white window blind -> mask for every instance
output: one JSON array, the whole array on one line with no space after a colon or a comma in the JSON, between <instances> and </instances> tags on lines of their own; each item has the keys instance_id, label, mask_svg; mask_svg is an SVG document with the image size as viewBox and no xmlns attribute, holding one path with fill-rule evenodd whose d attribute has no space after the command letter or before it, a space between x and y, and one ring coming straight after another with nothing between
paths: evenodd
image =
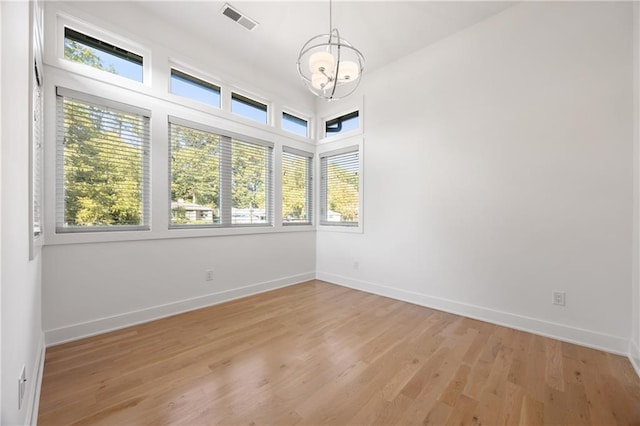
<instances>
[{"instance_id":1,"label":"white window blind","mask_svg":"<svg viewBox=\"0 0 640 426\"><path fill-rule=\"evenodd\" d=\"M170 165L171 187L171 226L190 225L202 226L204 225L220 225L220 158L221 144L220 137L215 134L170 122Z\"/></svg>"},{"instance_id":2,"label":"white window blind","mask_svg":"<svg viewBox=\"0 0 640 426\"><path fill-rule=\"evenodd\" d=\"M285 146L282 155L282 219L284 225L303 224L312 224L312 208L313 204L312 189L312 164L313 154L298 150Z\"/></svg>"},{"instance_id":3,"label":"white window blind","mask_svg":"<svg viewBox=\"0 0 640 426\"><path fill-rule=\"evenodd\" d=\"M34 236L40 236L42 229L41 223L42 209L42 144L43 122L43 113L42 90L41 73L36 64L34 64L33 106L32 141L32 171L32 223Z\"/></svg>"},{"instance_id":4,"label":"white window blind","mask_svg":"<svg viewBox=\"0 0 640 426\"><path fill-rule=\"evenodd\" d=\"M212 226L221 227L264 226L273 224L273 202L272 165L273 149L272 144L260 141L247 141L228 136L220 135L218 131L196 123L192 123L170 116L170 129L171 219L171 228Z\"/></svg>"},{"instance_id":5,"label":"white window blind","mask_svg":"<svg viewBox=\"0 0 640 426\"><path fill-rule=\"evenodd\" d=\"M359 221L359 156L358 147L350 147L339 151L324 153L320 155L321 171L321 192L320 196L321 208L321 224L330 225L357 226Z\"/></svg>"},{"instance_id":6,"label":"white window blind","mask_svg":"<svg viewBox=\"0 0 640 426\"><path fill-rule=\"evenodd\" d=\"M223 174L222 179L223 188L230 187L231 191L231 224L243 226L273 224L273 218L272 163L272 148L231 138L231 155L226 151L229 145L223 145L223 168L232 170L230 174Z\"/></svg>"},{"instance_id":7,"label":"white window blind","mask_svg":"<svg viewBox=\"0 0 640 426\"><path fill-rule=\"evenodd\" d=\"M150 146L149 111L65 89L57 88L57 131L56 232L65 232L135 230L148 230L150 221L149 200L149 152Z\"/></svg>"}]
</instances>

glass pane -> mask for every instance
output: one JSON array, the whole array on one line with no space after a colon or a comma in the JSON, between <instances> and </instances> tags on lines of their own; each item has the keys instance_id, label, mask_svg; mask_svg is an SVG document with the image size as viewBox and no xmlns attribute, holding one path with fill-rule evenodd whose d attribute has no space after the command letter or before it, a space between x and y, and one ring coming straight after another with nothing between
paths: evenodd
<instances>
[{"instance_id":1,"label":"glass pane","mask_svg":"<svg viewBox=\"0 0 640 426\"><path fill-rule=\"evenodd\" d=\"M171 93L208 104L217 108L220 108L220 88L204 81L175 70L171 70Z\"/></svg>"},{"instance_id":2,"label":"glass pane","mask_svg":"<svg viewBox=\"0 0 640 426\"><path fill-rule=\"evenodd\" d=\"M267 124L267 105L261 103L234 93L232 93L231 109L234 114L237 114L262 123Z\"/></svg>"},{"instance_id":3,"label":"glass pane","mask_svg":"<svg viewBox=\"0 0 640 426\"><path fill-rule=\"evenodd\" d=\"M310 223L311 219L310 211L311 189L311 158L286 152L283 152L282 163L282 186L283 208L282 214L284 223Z\"/></svg>"},{"instance_id":4,"label":"glass pane","mask_svg":"<svg viewBox=\"0 0 640 426\"><path fill-rule=\"evenodd\" d=\"M219 183L220 163L220 139L218 135L170 123L171 165L171 225L209 225L220 224L220 187Z\"/></svg>"},{"instance_id":5,"label":"glass pane","mask_svg":"<svg viewBox=\"0 0 640 426\"><path fill-rule=\"evenodd\" d=\"M270 220L267 208L269 194L269 175L270 149L262 146L236 140L232 140L232 224L267 224Z\"/></svg>"},{"instance_id":6,"label":"glass pane","mask_svg":"<svg viewBox=\"0 0 640 426\"><path fill-rule=\"evenodd\" d=\"M63 102L63 122L64 130L62 183L63 187L63 210L62 227L102 227L142 225L146 223L143 206L146 181L145 171L148 158L148 118L65 98Z\"/></svg>"},{"instance_id":7,"label":"glass pane","mask_svg":"<svg viewBox=\"0 0 640 426\"><path fill-rule=\"evenodd\" d=\"M325 222L336 222L336 224L357 224L359 219L359 168L358 151L344 154L327 157L323 159L322 169L325 176L324 185L325 196L324 199L324 213L323 218Z\"/></svg>"},{"instance_id":8,"label":"glass pane","mask_svg":"<svg viewBox=\"0 0 640 426\"><path fill-rule=\"evenodd\" d=\"M65 27L64 55L65 59L80 63L105 71L131 79L139 82L143 82L143 58L140 56L94 38Z\"/></svg>"},{"instance_id":9,"label":"glass pane","mask_svg":"<svg viewBox=\"0 0 640 426\"><path fill-rule=\"evenodd\" d=\"M344 133L355 130L359 128L359 111L354 111L354 112L326 121L325 130L325 137L331 136Z\"/></svg>"},{"instance_id":10,"label":"glass pane","mask_svg":"<svg viewBox=\"0 0 640 426\"><path fill-rule=\"evenodd\" d=\"M308 137L308 123L306 120L296 117L285 112L283 112L282 121L282 128L285 130L304 137Z\"/></svg>"}]
</instances>

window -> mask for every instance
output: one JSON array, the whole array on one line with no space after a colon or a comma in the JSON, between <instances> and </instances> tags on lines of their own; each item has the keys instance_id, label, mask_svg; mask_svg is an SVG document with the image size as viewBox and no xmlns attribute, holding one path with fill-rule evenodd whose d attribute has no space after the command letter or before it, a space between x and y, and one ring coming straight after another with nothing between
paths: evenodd
<instances>
[{"instance_id":1,"label":"window","mask_svg":"<svg viewBox=\"0 0 640 426\"><path fill-rule=\"evenodd\" d=\"M56 185L57 201L56 228L58 232L129 230L149 230L149 112L137 108L64 89L58 87L58 102L57 180Z\"/></svg>"},{"instance_id":2,"label":"window","mask_svg":"<svg viewBox=\"0 0 640 426\"><path fill-rule=\"evenodd\" d=\"M231 108L232 113L237 114L264 124L267 124L267 105L243 96L236 93L232 93Z\"/></svg>"},{"instance_id":3,"label":"window","mask_svg":"<svg viewBox=\"0 0 640 426\"><path fill-rule=\"evenodd\" d=\"M320 154L321 170L321 224L328 225L336 225L357 226L359 221L359 153L357 147L351 147L343 150Z\"/></svg>"},{"instance_id":4,"label":"window","mask_svg":"<svg viewBox=\"0 0 640 426\"><path fill-rule=\"evenodd\" d=\"M143 57L139 55L103 41L79 32L65 26L64 49L64 58L71 61L87 65L95 68L131 79L139 82L143 82Z\"/></svg>"},{"instance_id":5,"label":"window","mask_svg":"<svg viewBox=\"0 0 640 426\"><path fill-rule=\"evenodd\" d=\"M231 166L232 172L231 180L232 198L232 224L240 224L247 225L272 223L272 208L271 167L272 149L251 143L233 139L232 144Z\"/></svg>"},{"instance_id":6,"label":"window","mask_svg":"<svg viewBox=\"0 0 640 426\"><path fill-rule=\"evenodd\" d=\"M170 117L171 203L171 227L175 228L187 226L212 226L223 227L236 226L269 225L273 223L272 157L272 144L246 141L219 134L213 129L176 118Z\"/></svg>"},{"instance_id":7,"label":"window","mask_svg":"<svg viewBox=\"0 0 640 426\"><path fill-rule=\"evenodd\" d=\"M221 145L219 136L211 133L176 124L170 122L171 184L171 225L205 225L220 224L220 153Z\"/></svg>"},{"instance_id":8,"label":"window","mask_svg":"<svg viewBox=\"0 0 640 426\"><path fill-rule=\"evenodd\" d=\"M333 135L342 134L359 128L359 111L355 111L348 114L343 115L339 117L334 118L325 122L325 138Z\"/></svg>"},{"instance_id":9,"label":"window","mask_svg":"<svg viewBox=\"0 0 640 426\"><path fill-rule=\"evenodd\" d=\"M304 137L308 137L308 124L307 120L302 119L290 114L283 112L282 119L282 128L287 131Z\"/></svg>"},{"instance_id":10,"label":"window","mask_svg":"<svg viewBox=\"0 0 640 426\"><path fill-rule=\"evenodd\" d=\"M171 68L171 92L177 95L198 101L215 107L220 109L220 87L177 70Z\"/></svg>"},{"instance_id":11,"label":"window","mask_svg":"<svg viewBox=\"0 0 640 426\"><path fill-rule=\"evenodd\" d=\"M31 154L31 180L32 202L32 226L33 236L37 238L41 233L42 191L42 156L43 113L42 90L42 83L40 70L38 66L38 62L34 60L33 79L33 101L32 108L33 120L31 124L32 139Z\"/></svg>"},{"instance_id":12,"label":"window","mask_svg":"<svg viewBox=\"0 0 640 426\"><path fill-rule=\"evenodd\" d=\"M313 154L287 147L283 147L282 162L282 217L284 225L297 224L311 224L312 218L312 162Z\"/></svg>"}]
</instances>

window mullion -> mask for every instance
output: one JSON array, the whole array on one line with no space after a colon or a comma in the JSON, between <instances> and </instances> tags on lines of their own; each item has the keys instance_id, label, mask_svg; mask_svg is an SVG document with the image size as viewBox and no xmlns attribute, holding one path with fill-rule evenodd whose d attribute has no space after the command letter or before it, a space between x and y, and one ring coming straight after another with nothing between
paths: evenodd
<instances>
[{"instance_id":1,"label":"window mullion","mask_svg":"<svg viewBox=\"0 0 640 426\"><path fill-rule=\"evenodd\" d=\"M310 225L313 221L313 160L310 156L307 160L307 184L306 188L307 206L306 211L307 209L307 220Z\"/></svg>"},{"instance_id":2,"label":"window mullion","mask_svg":"<svg viewBox=\"0 0 640 426\"><path fill-rule=\"evenodd\" d=\"M327 217L327 181L328 183L327 176L327 158L321 158L321 182L320 199L320 216L322 221L326 221Z\"/></svg>"}]
</instances>

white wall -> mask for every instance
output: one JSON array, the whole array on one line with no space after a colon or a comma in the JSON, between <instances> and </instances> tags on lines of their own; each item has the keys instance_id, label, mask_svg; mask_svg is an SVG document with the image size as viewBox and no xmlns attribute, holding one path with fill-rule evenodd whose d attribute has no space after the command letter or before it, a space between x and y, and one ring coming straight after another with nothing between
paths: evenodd
<instances>
[{"instance_id":1,"label":"white wall","mask_svg":"<svg viewBox=\"0 0 640 426\"><path fill-rule=\"evenodd\" d=\"M0 423L4 425L24 424L30 421L29 412L33 407L38 379L36 375L43 347L41 320L40 262L41 256L37 248L35 261L29 260L29 181L29 79L32 67L29 58L30 45L29 4L25 2L1 2L1 57L2 115L1 178L1 202L2 206L1 262L2 367L1 401L2 410ZM22 365L26 366L27 388L24 406L18 411L18 379Z\"/></svg>"},{"instance_id":2,"label":"white wall","mask_svg":"<svg viewBox=\"0 0 640 426\"><path fill-rule=\"evenodd\" d=\"M315 240L311 231L290 233L221 237L69 245L45 247L43 267L44 284L43 291L44 303L43 314L48 343L55 343L193 308L204 306L255 292L312 279L314 275ZM214 281L205 281L206 269L214 269Z\"/></svg>"},{"instance_id":3,"label":"white wall","mask_svg":"<svg viewBox=\"0 0 640 426\"><path fill-rule=\"evenodd\" d=\"M64 76L64 83L96 88L136 104L141 99L148 103L145 107L152 111L152 177L152 231L143 236L156 239L141 241L99 242L95 239L114 237L103 234L84 244L56 244L63 239L52 237L54 209L53 185L54 179L55 126L50 119L47 144L48 184L47 244L43 250L43 320L47 344L54 344L258 292L311 279L315 276L315 233L312 228L277 233L189 238L170 238L178 234L185 235L203 231L167 230L168 218L161 213L169 211L167 196L167 166L166 115L171 102L165 101L168 84L168 57L179 59L198 69L220 77L223 81L267 98L278 104L312 112L315 108L312 97L298 95L304 88L283 87L283 82L270 80L216 54L205 41L190 39L187 35L153 19L143 17L133 3L93 2L61 4L46 2L45 41L49 95L53 93L53 85ZM56 14L61 11L86 23L137 42L150 50L153 70L152 85L139 93L128 93L124 89L90 81L84 76L61 71L64 65L56 58L55 37ZM284 137L274 130L269 136L278 148ZM207 269L214 269L214 281L204 281ZM87 239L86 235L65 237ZM226 118L214 118L219 124Z\"/></svg>"},{"instance_id":4,"label":"white wall","mask_svg":"<svg viewBox=\"0 0 640 426\"><path fill-rule=\"evenodd\" d=\"M633 56L634 108L633 112L634 132L633 144L634 148L633 159L634 159L633 216L633 255L632 260L633 268L632 291L632 336L630 342L630 358L640 376L640 4L633 2L634 37Z\"/></svg>"},{"instance_id":5,"label":"white wall","mask_svg":"<svg viewBox=\"0 0 640 426\"><path fill-rule=\"evenodd\" d=\"M626 354L631 333L631 262L633 155L632 16L630 3L523 3L366 76L363 82L365 123L364 166L365 215L364 234L317 232L317 271L319 278L350 286ZM552 289L567 292L567 305L563 308L551 304Z\"/></svg>"},{"instance_id":6,"label":"white wall","mask_svg":"<svg viewBox=\"0 0 640 426\"><path fill-rule=\"evenodd\" d=\"M0 420L2 417L2 389L4 381L4 377L2 373L2 327L2 272L1 274L2 266L2 251L1 247L2 237L2 198L0 195ZM2 102L0 99L0 188L2 188L2 150L3 142L2 123L3 119L2 108ZM0 53L0 93L2 93L3 82L2 77L2 71L3 55ZM2 15L2 5L0 2L0 46L3 46L2 41L2 30L3 26L1 17Z\"/></svg>"}]
</instances>

